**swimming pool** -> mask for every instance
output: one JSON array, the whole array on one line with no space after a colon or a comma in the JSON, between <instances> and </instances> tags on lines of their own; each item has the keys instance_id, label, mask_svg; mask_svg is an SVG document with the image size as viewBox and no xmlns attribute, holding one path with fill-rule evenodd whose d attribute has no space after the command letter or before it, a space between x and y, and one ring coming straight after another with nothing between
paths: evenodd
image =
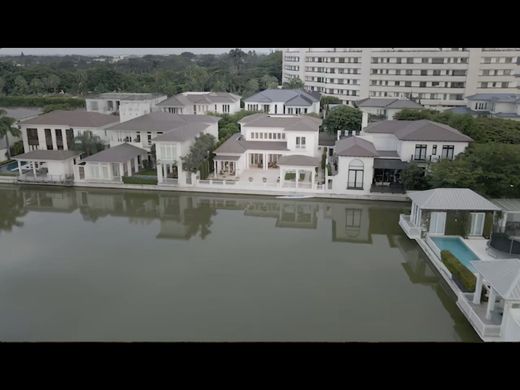
<instances>
[{"instance_id":1,"label":"swimming pool","mask_svg":"<svg viewBox=\"0 0 520 390\"><path fill-rule=\"evenodd\" d=\"M462 262L470 271L475 272L474 268L471 266L470 261L479 260L478 256L472 251L468 247L459 237L430 237L431 239L440 250L448 250Z\"/></svg>"}]
</instances>

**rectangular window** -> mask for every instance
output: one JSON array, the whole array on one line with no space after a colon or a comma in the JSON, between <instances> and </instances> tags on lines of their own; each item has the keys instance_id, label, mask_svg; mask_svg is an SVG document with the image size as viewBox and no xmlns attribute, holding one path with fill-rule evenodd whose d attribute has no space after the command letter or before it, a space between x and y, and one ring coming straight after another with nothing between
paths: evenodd
<instances>
[{"instance_id":1,"label":"rectangular window","mask_svg":"<svg viewBox=\"0 0 520 390\"><path fill-rule=\"evenodd\" d=\"M296 137L296 148L305 149L306 145L306 138L304 137Z\"/></svg>"},{"instance_id":2,"label":"rectangular window","mask_svg":"<svg viewBox=\"0 0 520 390\"><path fill-rule=\"evenodd\" d=\"M433 145L432 150L432 155L436 155L437 153L437 145Z\"/></svg>"},{"instance_id":3,"label":"rectangular window","mask_svg":"<svg viewBox=\"0 0 520 390\"><path fill-rule=\"evenodd\" d=\"M263 111L266 113L270 112L269 111L269 104L265 104L264 106L263 104Z\"/></svg>"},{"instance_id":4,"label":"rectangular window","mask_svg":"<svg viewBox=\"0 0 520 390\"><path fill-rule=\"evenodd\" d=\"M426 160L427 146L428 145L421 144L420 145L416 145L415 150L414 160Z\"/></svg>"},{"instance_id":5,"label":"rectangular window","mask_svg":"<svg viewBox=\"0 0 520 390\"><path fill-rule=\"evenodd\" d=\"M444 145L442 149L441 159L448 159L450 160L453 159L454 155L454 145Z\"/></svg>"},{"instance_id":6,"label":"rectangular window","mask_svg":"<svg viewBox=\"0 0 520 390\"><path fill-rule=\"evenodd\" d=\"M272 133L268 133L269 135L269 139L272 139Z\"/></svg>"},{"instance_id":7,"label":"rectangular window","mask_svg":"<svg viewBox=\"0 0 520 390\"><path fill-rule=\"evenodd\" d=\"M363 189L363 169L349 169L348 174L348 180L347 189Z\"/></svg>"},{"instance_id":8,"label":"rectangular window","mask_svg":"<svg viewBox=\"0 0 520 390\"><path fill-rule=\"evenodd\" d=\"M263 133L259 133L260 135L260 139L263 139Z\"/></svg>"},{"instance_id":9,"label":"rectangular window","mask_svg":"<svg viewBox=\"0 0 520 390\"><path fill-rule=\"evenodd\" d=\"M64 149L63 144L63 139L62 130L60 129L55 129L56 137L57 150L62 150Z\"/></svg>"},{"instance_id":10,"label":"rectangular window","mask_svg":"<svg viewBox=\"0 0 520 390\"><path fill-rule=\"evenodd\" d=\"M45 134L46 144L47 150L53 150L53 144L52 140L51 129L44 129Z\"/></svg>"},{"instance_id":11,"label":"rectangular window","mask_svg":"<svg viewBox=\"0 0 520 390\"><path fill-rule=\"evenodd\" d=\"M73 129L66 129L65 133L66 137L67 147L69 149L73 149L74 145L74 136Z\"/></svg>"}]
</instances>

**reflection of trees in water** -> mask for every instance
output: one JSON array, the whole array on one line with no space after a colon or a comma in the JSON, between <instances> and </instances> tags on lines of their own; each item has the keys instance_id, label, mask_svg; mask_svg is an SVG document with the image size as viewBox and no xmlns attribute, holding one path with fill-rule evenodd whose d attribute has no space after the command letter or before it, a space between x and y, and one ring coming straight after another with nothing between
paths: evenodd
<instances>
[{"instance_id":1,"label":"reflection of trees in water","mask_svg":"<svg viewBox=\"0 0 520 390\"><path fill-rule=\"evenodd\" d=\"M197 207L189 208L185 210L184 219L183 223L188 227L188 237L196 236L195 235L200 232L200 238L204 239L207 236L212 232L209 228L212 224L211 217L217 214L216 208L210 206L209 202L203 202Z\"/></svg>"},{"instance_id":2,"label":"reflection of trees in water","mask_svg":"<svg viewBox=\"0 0 520 390\"><path fill-rule=\"evenodd\" d=\"M25 208L24 201L17 188L11 189L2 189L0 191L0 233L3 231L12 231L13 226L19 227L23 226L23 222L17 219L27 214L27 209Z\"/></svg>"}]
</instances>

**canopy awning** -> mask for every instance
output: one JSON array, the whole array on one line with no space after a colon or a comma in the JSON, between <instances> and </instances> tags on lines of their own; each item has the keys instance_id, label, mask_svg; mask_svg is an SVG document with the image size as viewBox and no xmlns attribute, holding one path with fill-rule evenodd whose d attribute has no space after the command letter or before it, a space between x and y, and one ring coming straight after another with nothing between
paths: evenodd
<instances>
[{"instance_id":1,"label":"canopy awning","mask_svg":"<svg viewBox=\"0 0 520 390\"><path fill-rule=\"evenodd\" d=\"M374 158L374 168L377 169L404 169L407 167L408 163L400 160L401 159L392 159Z\"/></svg>"}]
</instances>

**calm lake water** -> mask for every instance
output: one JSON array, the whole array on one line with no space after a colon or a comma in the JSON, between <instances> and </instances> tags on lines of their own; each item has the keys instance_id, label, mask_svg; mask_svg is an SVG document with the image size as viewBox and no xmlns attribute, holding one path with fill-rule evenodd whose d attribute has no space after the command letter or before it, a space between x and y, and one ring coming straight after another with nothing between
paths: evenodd
<instances>
[{"instance_id":1,"label":"calm lake water","mask_svg":"<svg viewBox=\"0 0 520 390\"><path fill-rule=\"evenodd\" d=\"M437 274L415 242L407 239L398 225L399 213L409 210L408 203L355 201L287 200L264 197L180 193L26 187L0 185L0 340L5 341L480 341L456 305L455 297Z\"/></svg>"}]
</instances>

